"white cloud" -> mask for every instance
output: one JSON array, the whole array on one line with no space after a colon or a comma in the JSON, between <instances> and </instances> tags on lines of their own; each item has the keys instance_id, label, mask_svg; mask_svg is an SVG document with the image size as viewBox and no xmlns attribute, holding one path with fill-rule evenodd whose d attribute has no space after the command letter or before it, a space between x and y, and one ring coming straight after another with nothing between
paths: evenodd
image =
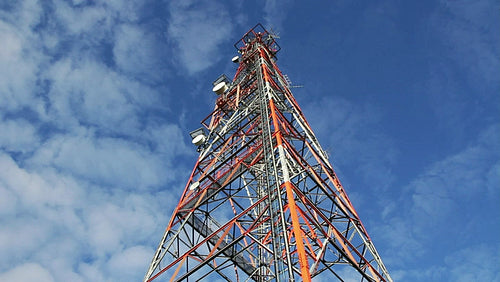
<instances>
[{"instance_id":1,"label":"white cloud","mask_svg":"<svg viewBox=\"0 0 500 282\"><path fill-rule=\"evenodd\" d=\"M16 195L9 189L7 189L4 185L3 181L0 181L0 216L11 216L13 215L15 210L15 206L18 204L17 201Z\"/></svg>"},{"instance_id":2,"label":"white cloud","mask_svg":"<svg viewBox=\"0 0 500 282\"><path fill-rule=\"evenodd\" d=\"M449 263L454 255L443 253L438 256L439 251L449 246L466 245L473 240L477 246L497 242L498 229L487 227L497 223L500 213L494 211L500 198L498 187L500 180L500 153L498 141L500 137L500 125L494 124L483 130L475 142L461 151L434 163L412 181L402 190L400 199L393 203L398 207L389 210L384 218L387 224L373 228L374 233L389 246L384 260L405 279L416 276L433 281L439 281L443 279L442 271L447 271L451 268L456 269L454 281L494 281L489 279L498 277L498 271L488 265L481 267L468 267L465 274L462 267L458 268L455 263ZM408 269L407 265L427 254L433 254L432 262L442 263L447 262L447 269L430 267L429 271L423 272L419 269ZM470 252L475 256L483 256L484 247L477 250L472 246ZM477 230L486 228L490 229L489 233L478 237ZM499 260L498 253L490 255L492 261ZM477 218L477 214L487 214L490 216ZM465 250L460 258L467 256ZM474 263L471 257L469 265Z\"/></svg>"},{"instance_id":3,"label":"white cloud","mask_svg":"<svg viewBox=\"0 0 500 282\"><path fill-rule=\"evenodd\" d=\"M46 243L50 238L51 233L50 226L46 220L37 220L33 218L19 216L14 220L2 220L2 229L0 232L0 250L2 254L0 260L2 264L0 271L5 270L5 268L11 266L13 262L20 262L30 258L30 256L26 256L25 253L30 253L37 250L40 245Z\"/></svg>"},{"instance_id":4,"label":"white cloud","mask_svg":"<svg viewBox=\"0 0 500 282\"><path fill-rule=\"evenodd\" d=\"M231 18L225 7L217 2L213 1L201 4L193 1L172 1L170 4L170 16L169 25L167 31L169 38L175 45L175 51L174 60L178 59L181 66L191 75L207 68L217 62L221 58L216 49L223 44L227 44L231 38L232 26Z\"/></svg>"},{"instance_id":5,"label":"white cloud","mask_svg":"<svg viewBox=\"0 0 500 282\"><path fill-rule=\"evenodd\" d=\"M80 263L78 269L78 271L83 274L81 275L86 279L83 281L106 281L106 279L103 272L99 269L99 265L98 264Z\"/></svg>"},{"instance_id":6,"label":"white cloud","mask_svg":"<svg viewBox=\"0 0 500 282\"><path fill-rule=\"evenodd\" d=\"M454 251L448 253L443 255L444 259L433 265L421 268L417 266L403 270L393 271L392 278L396 281L456 281L460 282L479 281L500 281L500 271L498 268L500 261L500 257L498 254L500 250L497 244L488 245L471 243L468 247L456 247Z\"/></svg>"},{"instance_id":7,"label":"white cloud","mask_svg":"<svg viewBox=\"0 0 500 282\"><path fill-rule=\"evenodd\" d=\"M398 154L390 139L381 129L381 121L380 114L375 108L368 104L354 106L350 101L336 97L326 97L305 105L304 109L306 117L310 123L313 131L319 133L318 138L324 149L330 153L334 164L339 166L338 172L342 173L343 168L353 168L357 175L361 175L364 184L371 189L386 189L392 184L395 178L391 169L395 162ZM324 118L324 113L328 113L328 118ZM341 177L344 182L348 180Z\"/></svg>"},{"instance_id":8,"label":"white cloud","mask_svg":"<svg viewBox=\"0 0 500 282\"><path fill-rule=\"evenodd\" d=\"M186 155L194 155L195 151L192 146L186 146L185 142L184 137L186 133L182 131L177 125L169 124L164 124L157 126L150 126L144 134L144 138L145 137L152 141L152 144L156 153L165 154L169 156Z\"/></svg>"},{"instance_id":9,"label":"white cloud","mask_svg":"<svg viewBox=\"0 0 500 282\"><path fill-rule=\"evenodd\" d=\"M173 161L180 155L193 153L186 145L183 133L178 126L156 112L163 114L170 110L159 95L165 95L148 85L149 81L137 77L157 66L154 60L154 52L158 47L152 34L144 32L144 25L134 25L143 1L100 1L55 1L49 6L36 1L18 1L9 12L0 10L0 31L3 39L0 51L0 106L0 215L0 281L117 281L141 279L153 254L153 250L177 199L171 199L172 189L182 190L184 180L178 180L184 165ZM136 44L142 44L143 53L131 51ZM116 67L109 63L113 59L117 60Z\"/></svg>"},{"instance_id":10,"label":"white cloud","mask_svg":"<svg viewBox=\"0 0 500 282\"><path fill-rule=\"evenodd\" d=\"M107 14L111 15L116 18L119 22L126 22L130 23L137 22L140 18L139 13L145 4L151 4L147 1L139 0L121 1L123 0L99 0L98 2L108 8Z\"/></svg>"},{"instance_id":11,"label":"white cloud","mask_svg":"<svg viewBox=\"0 0 500 282\"><path fill-rule=\"evenodd\" d=\"M498 2L489 0L484 0L480 1L441 1L441 9L437 11L434 16L433 21L435 28L439 31L441 40L445 44L449 51L447 55L463 68L469 80L478 86L493 89L497 89L500 82L500 60L498 60L500 53L498 46L500 42L498 36L495 36L497 31L492 24L492 19L498 24L500 18L497 12L499 7ZM494 93L496 91L481 91L477 94L483 95L490 93Z\"/></svg>"},{"instance_id":12,"label":"white cloud","mask_svg":"<svg viewBox=\"0 0 500 282\"><path fill-rule=\"evenodd\" d=\"M118 67L122 70L133 75L139 75L146 76L150 78L154 77L157 79L161 79L161 73L157 66L159 57L155 49L154 37L145 30L136 25L124 24L119 27L115 33L115 42L113 50L114 59Z\"/></svg>"},{"instance_id":13,"label":"white cloud","mask_svg":"<svg viewBox=\"0 0 500 282\"><path fill-rule=\"evenodd\" d=\"M419 231L424 233L426 229L448 221L450 223L450 217L453 213L458 212L464 206L470 204L474 201L482 201L489 198L498 198L498 193L494 187L500 183L500 171L493 172L493 175L488 174L500 165L500 154L497 143L500 138L499 125L493 125L482 132L476 144L471 146L456 154L434 164L426 170L426 172L411 183L408 189L413 193L413 199L412 212L418 225L423 230ZM463 215L462 219L467 218L471 215Z\"/></svg>"},{"instance_id":14,"label":"white cloud","mask_svg":"<svg viewBox=\"0 0 500 282\"><path fill-rule=\"evenodd\" d=\"M135 193L131 194L127 194L123 192L117 192L110 195L98 193L91 195L88 200L95 201L95 204L87 208L84 212L84 221L88 228L85 235L91 248L91 252L94 256L103 258L134 246L152 234L156 230L160 230L165 227L158 224L158 219L168 216L164 214L155 214L160 206L160 201L156 201L153 196L143 196ZM160 209L165 211L171 208L172 204L166 204L164 209ZM99 196L103 200L94 199L94 196ZM156 241L160 238L154 238Z\"/></svg>"},{"instance_id":15,"label":"white cloud","mask_svg":"<svg viewBox=\"0 0 500 282\"><path fill-rule=\"evenodd\" d=\"M55 281L49 271L36 263L26 263L8 271L0 274L0 280L3 281L31 282L33 281L46 282L50 282Z\"/></svg>"},{"instance_id":16,"label":"white cloud","mask_svg":"<svg viewBox=\"0 0 500 282\"><path fill-rule=\"evenodd\" d=\"M168 162L164 162L157 156L139 145L122 139L110 138L96 138L92 132L83 132L76 135L61 135L53 137L40 148L29 162L32 167L40 167L49 164L64 173L85 179L101 185L110 185L123 188L134 189L143 189L153 187L157 187L168 179L173 179L166 171L170 166Z\"/></svg>"},{"instance_id":17,"label":"white cloud","mask_svg":"<svg viewBox=\"0 0 500 282\"><path fill-rule=\"evenodd\" d=\"M478 128L477 124L484 123L484 119L496 119L498 115L498 98L497 94L500 89L500 49L498 48L500 41L494 26L498 26L500 18L497 12L499 6L497 2L489 0L479 1L440 1L437 7L430 16L427 25L430 38L435 39L435 48L429 54L432 58L429 64L429 82L425 87L430 94L428 97L441 130L451 133L455 138L450 142L458 142L470 136L470 131Z\"/></svg>"},{"instance_id":18,"label":"white cloud","mask_svg":"<svg viewBox=\"0 0 500 282\"><path fill-rule=\"evenodd\" d=\"M70 59L63 59L50 67L46 74L46 78L52 83L48 95L49 99L48 118L64 127L69 126L75 126L81 123L100 127L113 132L129 133L136 132L139 125L137 120L138 114L146 108L141 106L152 105L155 99L155 94L149 87L120 75L99 62L89 59L81 61L74 61Z\"/></svg>"},{"instance_id":19,"label":"white cloud","mask_svg":"<svg viewBox=\"0 0 500 282\"><path fill-rule=\"evenodd\" d=\"M272 29L274 31L279 33L283 29L282 25L287 15L287 11L293 4L292 0L281 1L273 0L266 0L263 10L264 14L265 25L264 27L269 30Z\"/></svg>"},{"instance_id":20,"label":"white cloud","mask_svg":"<svg viewBox=\"0 0 500 282\"><path fill-rule=\"evenodd\" d=\"M425 244L420 241L419 234L416 234L413 228L411 220L407 219L403 216L396 216L392 214L380 224L372 227L369 231L377 247L378 246L387 246L383 249L379 249L384 262L390 273L403 269L408 272L408 261L412 261L414 258L421 257L425 252ZM399 211L404 204L400 203L397 210Z\"/></svg>"},{"instance_id":21,"label":"white cloud","mask_svg":"<svg viewBox=\"0 0 500 282\"><path fill-rule=\"evenodd\" d=\"M42 15L42 10L41 3L36 0L26 0L22 1L19 1L19 5L15 7L14 11L5 16L11 20L23 33L31 34L31 29L39 23L41 19Z\"/></svg>"},{"instance_id":22,"label":"white cloud","mask_svg":"<svg viewBox=\"0 0 500 282\"><path fill-rule=\"evenodd\" d=\"M4 133L0 135L0 148L12 152L26 152L35 150L38 145L39 141L39 137L37 135L36 128L30 123L24 120L15 120L9 119L7 120L0 120L0 132Z\"/></svg>"},{"instance_id":23,"label":"white cloud","mask_svg":"<svg viewBox=\"0 0 500 282\"><path fill-rule=\"evenodd\" d=\"M78 189L73 189L76 185L72 180L53 173L50 170L42 177L36 173L31 173L21 168L10 156L0 153L0 163L2 168L0 171L1 184L12 193L14 193L22 206L29 206L30 208L37 209L44 207L46 205L53 206L73 205L78 197Z\"/></svg>"},{"instance_id":24,"label":"white cloud","mask_svg":"<svg viewBox=\"0 0 500 282\"><path fill-rule=\"evenodd\" d=\"M151 259L154 252L153 248L148 248L140 245L128 248L119 253L116 253L110 260L108 264L109 271L113 273L120 273L116 276L113 276L122 281L129 280L133 277L137 278L136 280L142 279L145 271L148 267Z\"/></svg>"},{"instance_id":25,"label":"white cloud","mask_svg":"<svg viewBox=\"0 0 500 282\"><path fill-rule=\"evenodd\" d=\"M3 62L10 61L15 58L20 56L22 46L21 41L19 37L11 27L7 24L2 22L0 27L4 35L3 38L3 42L2 46L0 50L0 58Z\"/></svg>"},{"instance_id":26,"label":"white cloud","mask_svg":"<svg viewBox=\"0 0 500 282\"><path fill-rule=\"evenodd\" d=\"M0 231L0 272L7 271L2 277L11 277L13 268L20 269L27 258L38 263L51 273L56 281L91 281L122 280L124 273L130 274L132 270L137 271L129 277L141 278L153 252L151 248L136 245L140 242L149 242L159 240L155 235L160 234L166 223L167 212L171 211L174 202L161 201L168 198L167 193L153 194L141 194L118 189L111 190L105 186L90 185L84 181L80 181L56 172L49 168L39 168L35 171L20 167L8 156L0 154L0 201L8 200L7 204L0 207L0 223L3 227ZM130 259L127 271L116 267L118 263Z\"/></svg>"},{"instance_id":27,"label":"white cloud","mask_svg":"<svg viewBox=\"0 0 500 282\"><path fill-rule=\"evenodd\" d=\"M110 23L108 20L108 14L105 8L101 5L90 5L80 8L71 7L69 3L65 1L56 0L54 5L55 9L55 14L65 30L70 34L75 35L97 31L105 30L103 27L109 28Z\"/></svg>"},{"instance_id":28,"label":"white cloud","mask_svg":"<svg viewBox=\"0 0 500 282\"><path fill-rule=\"evenodd\" d=\"M44 59L40 53L35 50L31 44L36 45L31 42L33 38L31 34L22 33L22 30L4 21L0 17L0 34L2 34L2 43L0 47L0 65L3 65L0 69L0 107L5 111L16 111L25 106L29 106L35 109L38 108L39 99L36 98L35 93L38 68L37 62Z\"/></svg>"},{"instance_id":29,"label":"white cloud","mask_svg":"<svg viewBox=\"0 0 500 282\"><path fill-rule=\"evenodd\" d=\"M500 264L500 246L497 245L472 244L474 245L461 249L445 257L445 262L451 273L451 277L453 281L461 282L478 281L500 281L500 271L498 267Z\"/></svg>"}]
</instances>

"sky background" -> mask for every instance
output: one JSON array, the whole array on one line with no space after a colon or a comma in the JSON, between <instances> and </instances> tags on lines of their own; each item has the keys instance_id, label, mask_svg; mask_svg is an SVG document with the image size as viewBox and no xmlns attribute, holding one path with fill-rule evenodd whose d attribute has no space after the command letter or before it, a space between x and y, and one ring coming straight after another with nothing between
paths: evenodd
<instances>
[{"instance_id":1,"label":"sky background","mask_svg":"<svg viewBox=\"0 0 500 282\"><path fill-rule=\"evenodd\" d=\"M233 44L258 22L279 34L278 66L299 88L291 89L323 147L327 150L341 180L392 277L397 281L500 281L500 14L498 1L308 1L174 1L132 0L16 1L0 0L0 281L141 281L198 156L187 135L212 111L215 99L211 84L222 72L232 77L237 67L230 60L236 53Z\"/></svg>"}]
</instances>

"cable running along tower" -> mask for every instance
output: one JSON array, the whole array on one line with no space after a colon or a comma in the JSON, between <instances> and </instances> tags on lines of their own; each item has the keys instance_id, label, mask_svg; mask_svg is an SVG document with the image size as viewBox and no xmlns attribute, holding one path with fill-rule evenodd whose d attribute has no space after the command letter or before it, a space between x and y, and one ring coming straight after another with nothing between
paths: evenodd
<instances>
[{"instance_id":1,"label":"cable running along tower","mask_svg":"<svg viewBox=\"0 0 500 282\"><path fill-rule=\"evenodd\" d=\"M233 80L229 81L224 75L215 81L213 90L218 96L214 111L202 121L203 127L191 133L193 143L198 146L199 156L188 182L163 236L143 281L310 281L315 277L341 281L354 279L358 281L392 281L357 213L291 92L289 84L276 65L276 54L280 49L273 36L259 24L244 35L235 45L241 56L232 59L239 65Z\"/></svg>"}]
</instances>

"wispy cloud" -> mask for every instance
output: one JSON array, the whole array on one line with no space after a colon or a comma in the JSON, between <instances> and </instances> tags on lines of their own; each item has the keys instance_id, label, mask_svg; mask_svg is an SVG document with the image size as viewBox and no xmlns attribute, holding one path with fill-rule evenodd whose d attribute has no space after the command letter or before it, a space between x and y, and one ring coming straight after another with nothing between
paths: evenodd
<instances>
[{"instance_id":1,"label":"wispy cloud","mask_svg":"<svg viewBox=\"0 0 500 282\"><path fill-rule=\"evenodd\" d=\"M162 116L171 109L161 96L168 85L160 85L159 75L147 75L148 71L157 71L162 67L153 57L162 48L138 14L142 2L94 1L54 1L50 4L33 1L19 1L0 12L0 31L3 39L0 52L0 87L0 226L0 281L109 281L140 280L154 251L151 242L156 243L175 201L161 201L170 198L168 194L178 194L185 180L177 178L187 169L176 160L179 156L194 155L176 121Z\"/></svg>"},{"instance_id":2,"label":"wispy cloud","mask_svg":"<svg viewBox=\"0 0 500 282\"><path fill-rule=\"evenodd\" d=\"M388 188L396 178L390 168L396 161L398 152L396 147L392 145L392 140L381 129L381 113L373 106L369 104L357 105L345 99L333 96L322 98L306 105L304 111L314 131L321 133L318 137L321 143L331 155L334 164L339 164L339 173L348 168L354 169L357 175L362 175L362 181L357 182L373 191ZM328 113L328 118L325 118L324 113Z\"/></svg>"},{"instance_id":3,"label":"wispy cloud","mask_svg":"<svg viewBox=\"0 0 500 282\"><path fill-rule=\"evenodd\" d=\"M139 127L138 115L143 109L139 106L147 104L152 105L154 94L148 86L139 83L119 74L98 61L88 58L81 60L75 60L68 57L53 64L44 75L49 84L47 113L50 120L57 121L62 126L81 123L101 127L111 131L130 132L135 130Z\"/></svg>"},{"instance_id":4,"label":"wispy cloud","mask_svg":"<svg viewBox=\"0 0 500 282\"><path fill-rule=\"evenodd\" d=\"M494 210L500 196L497 186L500 181L500 152L498 143L500 129L499 125L493 125L483 131L475 142L460 152L447 157L429 166L425 171L406 186L397 202L398 208L391 211L386 215L387 224L374 229L376 234L385 233L378 238L384 238L394 251L388 253L388 261L396 267L402 267L406 264L421 258L430 252L434 252L432 261L441 263L448 262L451 255L444 253L438 257L433 250L446 249L446 245L457 246L476 240L476 245L496 243L499 230L493 228L490 234L477 239L476 231L494 226L500 216L498 212L491 217L480 220L476 217L477 213L485 213L489 210ZM475 272L468 272L471 277L495 277L500 274L497 269L491 269L485 266L485 268L477 268ZM455 268L454 264L449 264L447 268ZM411 277L411 273L406 273L403 277ZM436 275L431 272L427 275Z\"/></svg>"},{"instance_id":5,"label":"wispy cloud","mask_svg":"<svg viewBox=\"0 0 500 282\"><path fill-rule=\"evenodd\" d=\"M48 166L44 169L29 170L18 166L9 156L1 155L0 192L2 203L0 222L4 226L0 232L1 269L7 277L17 272L16 268L32 267L21 263L26 261L38 263L40 267L36 268L37 272L48 272L57 281L66 280L73 276L72 281L90 281L94 279L107 277L101 281L121 279L126 274L139 279L149 260L152 248L142 244L150 241L153 234L159 234L164 226L159 226L157 222L165 222L164 214L158 214L156 210L171 209L171 203L160 203L153 194L139 194L125 190L121 186L111 189L106 186L91 184L68 173L61 173ZM129 268L125 273L116 265L125 259Z\"/></svg>"},{"instance_id":6,"label":"wispy cloud","mask_svg":"<svg viewBox=\"0 0 500 282\"><path fill-rule=\"evenodd\" d=\"M7 132L10 134L0 134L0 148L8 152L19 152L23 153L31 151L39 145L40 139L36 132L36 128L30 123L23 119L9 119L4 121L0 121L0 132Z\"/></svg>"},{"instance_id":7,"label":"wispy cloud","mask_svg":"<svg viewBox=\"0 0 500 282\"><path fill-rule=\"evenodd\" d=\"M20 25L16 26L5 21L0 18L0 32L2 35L2 46L0 46L0 64L3 66L0 69L0 91L2 95L0 102L0 108L11 111L16 111L25 106L36 108L36 103L38 99L36 98L37 80L37 74L39 70L38 62L42 61L44 56L40 52L35 50L36 44L32 48L30 45L32 40L37 38L32 32L23 32L25 27Z\"/></svg>"},{"instance_id":8,"label":"wispy cloud","mask_svg":"<svg viewBox=\"0 0 500 282\"><path fill-rule=\"evenodd\" d=\"M459 282L478 281L500 281L500 272L497 267L500 263L500 245L496 244L474 244L471 246L459 249L457 251L446 256L445 261L446 265L450 270L452 279ZM467 268L467 272L463 270Z\"/></svg>"},{"instance_id":9,"label":"wispy cloud","mask_svg":"<svg viewBox=\"0 0 500 282\"><path fill-rule=\"evenodd\" d=\"M0 280L5 281L31 281L50 282L55 281L53 277L47 269L36 263L26 263L15 268L5 273L0 274Z\"/></svg>"},{"instance_id":10,"label":"wispy cloud","mask_svg":"<svg viewBox=\"0 0 500 282\"><path fill-rule=\"evenodd\" d=\"M472 2L466 1L441 1L429 18L427 25L430 36L440 48L433 48L429 65L429 82L426 90L430 92L429 99L434 112L438 118L441 129L449 131L460 140L469 135L471 130L477 129L477 124L496 118L498 111L498 93L500 89L500 40L497 34L497 26L500 21L500 17L497 12L499 4L494 1L485 0Z\"/></svg>"},{"instance_id":11,"label":"wispy cloud","mask_svg":"<svg viewBox=\"0 0 500 282\"><path fill-rule=\"evenodd\" d=\"M274 31L279 33L283 28L283 23L287 16L287 13L293 4L293 0L282 1L272 0L266 0L263 8L265 24L265 27L269 29L273 29Z\"/></svg>"},{"instance_id":12,"label":"wispy cloud","mask_svg":"<svg viewBox=\"0 0 500 282\"><path fill-rule=\"evenodd\" d=\"M158 45L162 46L154 37L146 28L131 24L121 24L116 30L114 35L115 39L113 50L113 58L119 70L131 75L140 79L154 80L150 82L157 82L162 79L165 74L161 67L161 60L158 60L161 56Z\"/></svg>"},{"instance_id":13,"label":"wispy cloud","mask_svg":"<svg viewBox=\"0 0 500 282\"><path fill-rule=\"evenodd\" d=\"M496 12L500 6L497 1L485 0L471 2L465 1L440 1L440 8L435 14L433 19L434 27L439 33L442 42L447 48L447 56L455 62L466 74L467 79L474 85L483 87L486 89L498 89L500 81L500 70L500 51L498 47L500 43L500 39L496 35L497 31L497 27L491 24L491 20L500 21L500 15ZM478 95L492 93L491 91L481 91Z\"/></svg>"},{"instance_id":14,"label":"wispy cloud","mask_svg":"<svg viewBox=\"0 0 500 282\"><path fill-rule=\"evenodd\" d=\"M177 56L173 56L173 59L178 61L181 67L187 71L190 75L208 68L220 59L217 48L224 44L231 42L232 24L230 15L224 6L215 1L204 3L195 3L192 1L172 1L170 4L170 17L167 31L169 38L174 45Z\"/></svg>"},{"instance_id":15,"label":"wispy cloud","mask_svg":"<svg viewBox=\"0 0 500 282\"><path fill-rule=\"evenodd\" d=\"M30 166L41 166L49 164L61 172L105 185L115 185L124 188L144 189L148 187L155 187L166 181L168 174L163 174L162 170L172 166L164 162L147 149L135 143L121 139L113 138L99 138L89 131L74 135L70 134L55 136L46 142L29 161Z\"/></svg>"}]
</instances>

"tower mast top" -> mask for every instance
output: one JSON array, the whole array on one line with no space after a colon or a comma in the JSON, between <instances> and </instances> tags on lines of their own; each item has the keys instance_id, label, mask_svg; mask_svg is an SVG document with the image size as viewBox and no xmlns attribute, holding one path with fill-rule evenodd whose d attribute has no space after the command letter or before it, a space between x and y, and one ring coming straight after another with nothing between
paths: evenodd
<instances>
[{"instance_id":1,"label":"tower mast top","mask_svg":"<svg viewBox=\"0 0 500 282\"><path fill-rule=\"evenodd\" d=\"M239 53L244 54L250 51L254 46L256 44L266 47L267 51L274 56L281 48L276 41L277 36L274 34L268 31L259 23L251 29L239 40L233 45L238 51Z\"/></svg>"}]
</instances>

